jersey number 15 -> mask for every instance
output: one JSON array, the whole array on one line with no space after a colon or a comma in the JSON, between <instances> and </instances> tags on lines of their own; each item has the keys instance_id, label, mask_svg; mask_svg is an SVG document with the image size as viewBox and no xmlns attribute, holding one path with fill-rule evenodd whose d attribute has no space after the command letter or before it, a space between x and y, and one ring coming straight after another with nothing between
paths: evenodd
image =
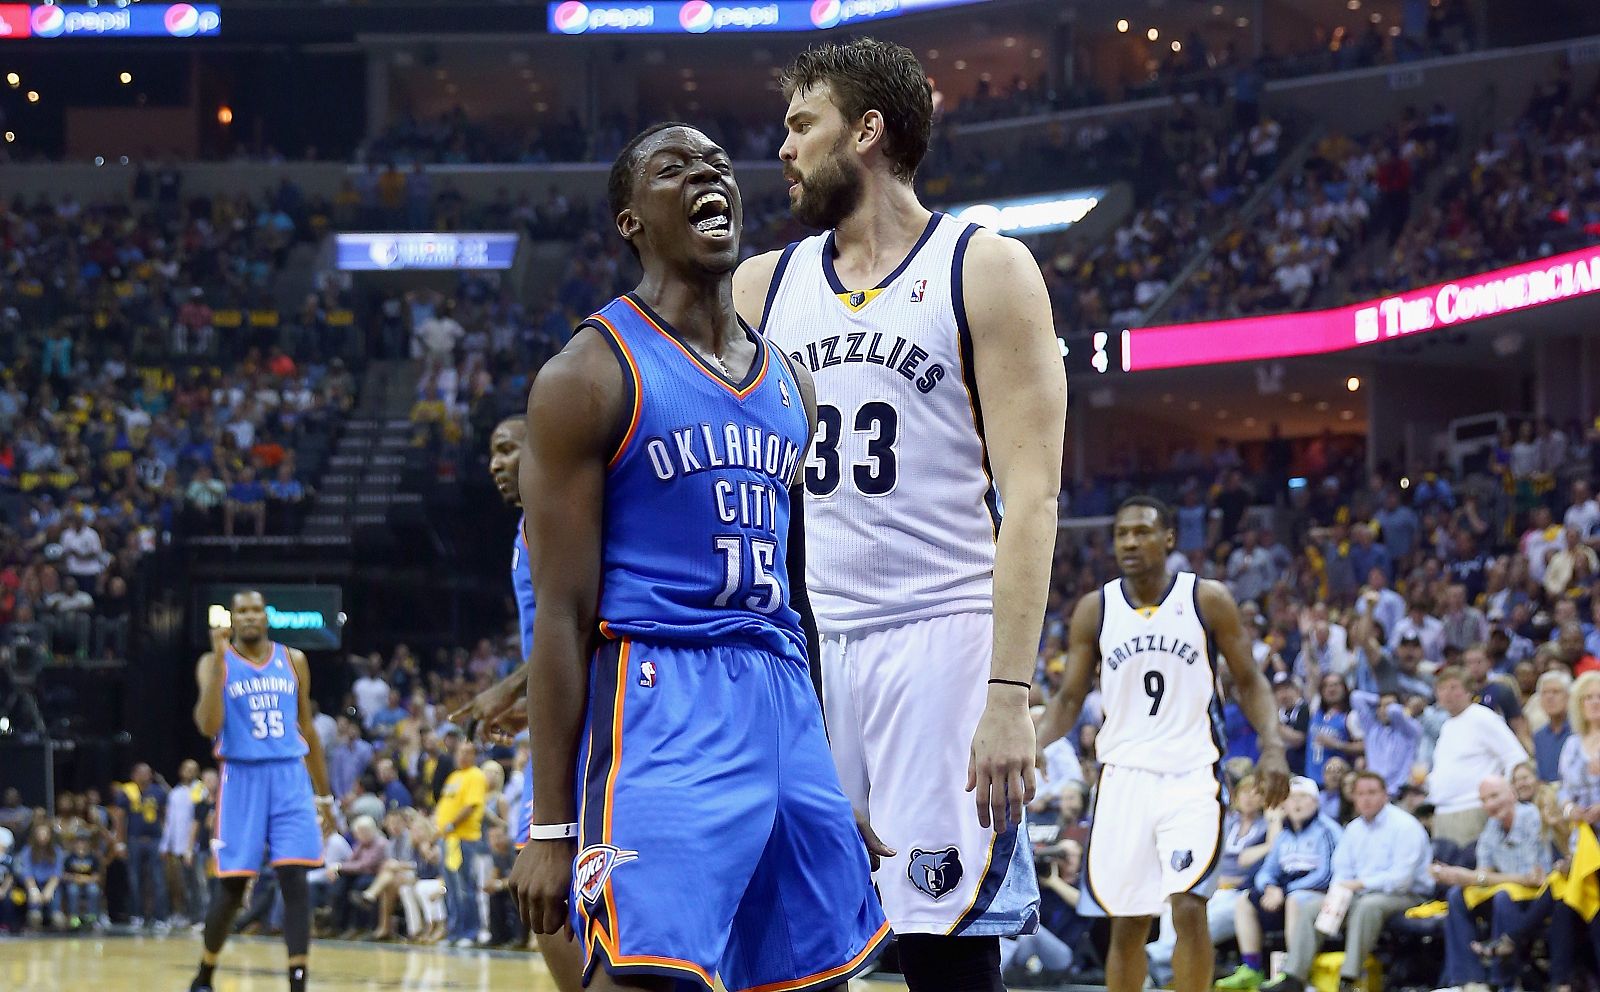
<instances>
[{"instance_id":1,"label":"jersey number 15","mask_svg":"<svg viewBox=\"0 0 1600 992\"><path fill-rule=\"evenodd\" d=\"M724 559L724 585L712 603L719 608L747 609L760 614L769 614L777 611L783 604L783 589L773 571L778 547L776 541L731 534L716 536L713 540L714 551Z\"/></svg>"}]
</instances>

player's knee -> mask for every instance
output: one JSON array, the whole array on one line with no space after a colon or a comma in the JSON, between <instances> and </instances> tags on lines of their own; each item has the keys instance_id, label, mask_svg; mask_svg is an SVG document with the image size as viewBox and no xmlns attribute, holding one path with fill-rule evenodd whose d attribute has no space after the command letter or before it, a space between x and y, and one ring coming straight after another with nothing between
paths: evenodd
<instances>
[{"instance_id":1,"label":"player's knee","mask_svg":"<svg viewBox=\"0 0 1600 992\"><path fill-rule=\"evenodd\" d=\"M905 934L898 938L899 961L908 986L914 992L937 989L943 992L1004 992L1000 978L999 940L995 937L954 937L930 934Z\"/></svg>"},{"instance_id":2,"label":"player's knee","mask_svg":"<svg viewBox=\"0 0 1600 992\"><path fill-rule=\"evenodd\" d=\"M1207 919L1207 901L1202 897L1189 893L1177 893L1170 897L1171 910L1175 927L1192 926L1205 926Z\"/></svg>"}]
</instances>

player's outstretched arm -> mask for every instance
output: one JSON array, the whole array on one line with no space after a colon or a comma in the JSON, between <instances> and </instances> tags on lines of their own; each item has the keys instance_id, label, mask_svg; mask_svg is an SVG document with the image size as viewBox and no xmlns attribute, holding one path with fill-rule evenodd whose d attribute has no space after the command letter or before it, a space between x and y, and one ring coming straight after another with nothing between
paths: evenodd
<instances>
[{"instance_id":1,"label":"player's outstretched arm","mask_svg":"<svg viewBox=\"0 0 1600 992\"><path fill-rule=\"evenodd\" d=\"M1198 580L1197 597L1205 627L1220 650L1232 676L1236 696L1243 712L1257 733L1260 753L1256 773L1266 807L1275 807L1288 796L1289 774L1276 707L1270 686L1254 659L1251 639L1245 629L1235 600L1226 586L1215 580Z\"/></svg>"},{"instance_id":2,"label":"player's outstretched arm","mask_svg":"<svg viewBox=\"0 0 1600 992\"><path fill-rule=\"evenodd\" d=\"M972 236L963 265L962 286L977 388L974 406L1006 516L997 536L993 584L994 626L991 677L985 709L972 743L968 786L976 792L980 823L998 829L1020 822L1023 806L1034 798L1036 745L1027 702L1047 596L1056 533L1066 407L1066 380L1045 285L1034 259L1022 243L982 231Z\"/></svg>"},{"instance_id":3,"label":"player's outstretched arm","mask_svg":"<svg viewBox=\"0 0 1600 992\"><path fill-rule=\"evenodd\" d=\"M737 312L752 328L760 328L765 316L765 307L778 262L783 254L782 250L775 250L748 258L739 265L734 274L734 293ZM814 409L811 410L814 424Z\"/></svg>"},{"instance_id":4,"label":"player's outstretched arm","mask_svg":"<svg viewBox=\"0 0 1600 992\"><path fill-rule=\"evenodd\" d=\"M225 651L231 635L231 627L211 628L210 634L212 650L201 656L196 666L196 677L198 688L198 697L193 713L196 729L207 738L215 737L221 730L224 707L221 690L222 685L226 678L226 668Z\"/></svg>"},{"instance_id":5,"label":"player's outstretched arm","mask_svg":"<svg viewBox=\"0 0 1600 992\"><path fill-rule=\"evenodd\" d=\"M542 369L529 395L527 444L521 456L519 483L532 545L540 550L532 561L537 610L526 691L535 787L535 827L575 823L574 774L589 690L586 649L596 628L602 557L602 526L607 465L621 441L626 420L623 380L615 358L596 330L581 327L568 346ZM519 856L509 882L523 918L536 933L554 934L567 925L567 903L574 846L571 839L531 840Z\"/></svg>"},{"instance_id":6,"label":"player's outstretched arm","mask_svg":"<svg viewBox=\"0 0 1600 992\"><path fill-rule=\"evenodd\" d=\"M1044 716L1038 727L1038 746L1041 750L1068 734L1076 723L1099 662L1098 638L1102 617L1101 594L1097 591L1082 596L1074 609L1069 625L1066 661L1060 690L1049 699Z\"/></svg>"}]
</instances>

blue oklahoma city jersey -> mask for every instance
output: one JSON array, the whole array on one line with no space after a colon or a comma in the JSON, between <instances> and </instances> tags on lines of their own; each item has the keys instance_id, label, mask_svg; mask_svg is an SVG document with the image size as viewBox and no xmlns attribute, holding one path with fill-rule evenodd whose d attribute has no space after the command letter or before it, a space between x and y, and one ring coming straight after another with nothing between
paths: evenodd
<instances>
[{"instance_id":1,"label":"blue oklahoma city jersey","mask_svg":"<svg viewBox=\"0 0 1600 992\"><path fill-rule=\"evenodd\" d=\"M524 662L532 654L535 602L529 549L526 539L526 520L525 515L518 522L517 534L512 544L512 580L518 615L521 648ZM532 820L533 792L532 767L531 761L524 768L521 796L512 827L514 843L519 848L526 844Z\"/></svg>"},{"instance_id":2,"label":"blue oklahoma city jersey","mask_svg":"<svg viewBox=\"0 0 1600 992\"><path fill-rule=\"evenodd\" d=\"M265 761L302 758L309 748L299 732L298 712L299 685L286 648L280 644L269 642L271 650L266 661L258 666L243 656L230 645L225 649L226 675L221 688L224 706L222 726L216 741L216 755L230 761Z\"/></svg>"},{"instance_id":3,"label":"blue oklahoma city jersey","mask_svg":"<svg viewBox=\"0 0 1600 992\"><path fill-rule=\"evenodd\" d=\"M791 608L784 549L789 527L789 490L810 438L809 424L800 393L788 365L755 334L756 354L742 384L730 384L674 336L667 324L631 295L615 299L591 319L609 341L630 380L632 412L627 431L610 463L605 492L603 584L600 606L601 630L609 637L635 637L679 643L749 646L804 657L805 644L797 613Z\"/></svg>"},{"instance_id":4,"label":"blue oklahoma city jersey","mask_svg":"<svg viewBox=\"0 0 1600 992\"><path fill-rule=\"evenodd\" d=\"M518 522L517 534L512 545L512 582L518 615L522 655L524 662L532 652L535 609L535 601L530 556L526 538L526 520L525 515Z\"/></svg>"}]
</instances>

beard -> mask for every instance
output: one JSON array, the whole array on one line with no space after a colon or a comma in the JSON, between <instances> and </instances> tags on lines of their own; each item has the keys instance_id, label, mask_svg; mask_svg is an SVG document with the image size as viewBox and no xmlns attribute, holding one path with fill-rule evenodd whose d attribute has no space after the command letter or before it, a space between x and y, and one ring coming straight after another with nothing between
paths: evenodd
<instances>
[{"instance_id":1,"label":"beard","mask_svg":"<svg viewBox=\"0 0 1600 992\"><path fill-rule=\"evenodd\" d=\"M861 178L846 163L844 157L845 136L841 138L809 176L800 176L800 195L792 209L794 217L806 227L823 230L835 228L854 211L862 198L863 184Z\"/></svg>"}]
</instances>

